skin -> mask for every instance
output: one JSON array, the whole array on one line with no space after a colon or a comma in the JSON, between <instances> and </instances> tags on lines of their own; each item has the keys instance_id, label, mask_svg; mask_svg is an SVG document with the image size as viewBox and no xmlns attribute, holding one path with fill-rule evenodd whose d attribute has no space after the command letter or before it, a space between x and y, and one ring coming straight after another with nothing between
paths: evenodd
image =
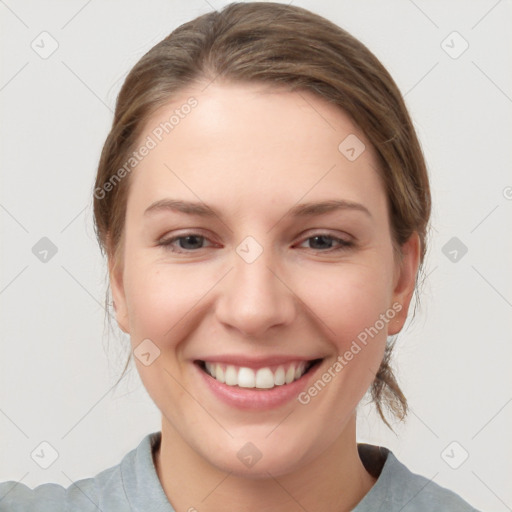
<instances>
[{"instance_id":1,"label":"skin","mask_svg":"<svg viewBox=\"0 0 512 512\"><path fill-rule=\"evenodd\" d=\"M372 382L383 355L386 337L402 330L414 287L419 261L419 243L416 233L402 247L403 260L394 258L386 197L373 147L345 113L309 92L287 92L258 84L217 83L190 87L154 114L145 127L141 142L192 95L199 103L138 165L131 175L120 261L109 260L111 284L119 326L130 335L133 349L148 338L160 349L160 355L147 367L134 357L142 382L162 414L162 444L155 456L156 471L171 504L180 512L194 508L202 512L225 510L250 511L350 511L376 483L358 457L356 438L356 407ZM307 406L295 400L269 411L242 411L218 401L203 382L193 361L217 354L257 356L283 354L324 357L316 379L328 370L364 329L372 326L395 302L403 307ZM293 218L285 213L296 204L342 198L363 205L369 212L345 209L307 218ZM166 198L204 202L222 215L205 218L167 210L143 214L153 202ZM350 133L365 142L366 150L352 163L337 148ZM237 246L249 235L264 249L250 265L236 253ZM253 467L245 467L236 454L249 440L263 454ZM158 244L160 240L191 233L206 237L189 241L181 239L166 247ZM354 242L350 247L341 246L335 240L310 238L323 235Z\"/></svg>"}]
</instances>

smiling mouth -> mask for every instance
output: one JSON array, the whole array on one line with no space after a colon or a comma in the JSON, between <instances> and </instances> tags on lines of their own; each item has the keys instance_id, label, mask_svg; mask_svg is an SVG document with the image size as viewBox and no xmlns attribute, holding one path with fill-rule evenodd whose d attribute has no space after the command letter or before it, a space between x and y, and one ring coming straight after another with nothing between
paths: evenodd
<instances>
[{"instance_id":1,"label":"smiling mouth","mask_svg":"<svg viewBox=\"0 0 512 512\"><path fill-rule=\"evenodd\" d=\"M306 374L314 367L318 365L324 359L315 359L310 361L298 361L274 366L255 369L247 367L221 363L213 363L199 360L195 362L203 371L216 380L228 386L259 389L271 389L278 386L285 386L301 378Z\"/></svg>"}]
</instances>

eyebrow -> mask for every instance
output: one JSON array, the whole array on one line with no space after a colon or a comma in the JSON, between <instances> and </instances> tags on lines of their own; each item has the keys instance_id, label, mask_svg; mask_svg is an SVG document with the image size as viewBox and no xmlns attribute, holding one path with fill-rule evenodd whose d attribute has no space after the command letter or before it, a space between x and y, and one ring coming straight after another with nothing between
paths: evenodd
<instances>
[{"instance_id":1,"label":"eyebrow","mask_svg":"<svg viewBox=\"0 0 512 512\"><path fill-rule=\"evenodd\" d=\"M314 202L299 204L291 208L285 215L302 218L307 217L311 217L341 210L360 211L372 218L372 216L369 210L362 204L346 200L337 200L333 199L319 202ZM206 217L217 217L222 219L222 214L215 209L201 202L194 202L165 198L152 203L144 212L144 216L163 211L171 211L195 216Z\"/></svg>"}]
</instances>

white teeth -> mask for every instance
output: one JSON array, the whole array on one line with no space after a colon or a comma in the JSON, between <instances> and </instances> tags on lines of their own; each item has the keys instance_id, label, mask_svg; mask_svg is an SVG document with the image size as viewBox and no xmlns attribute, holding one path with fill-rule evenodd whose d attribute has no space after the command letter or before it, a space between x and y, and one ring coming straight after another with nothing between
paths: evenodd
<instances>
[{"instance_id":1,"label":"white teeth","mask_svg":"<svg viewBox=\"0 0 512 512\"><path fill-rule=\"evenodd\" d=\"M306 367L306 362L302 361L298 363L291 363L286 370L284 365L279 365L274 372L268 367L261 368L256 371L251 368L205 362L206 371L215 379L230 386L237 386L245 388L272 389L275 386L279 386L291 383L304 375Z\"/></svg>"},{"instance_id":2,"label":"white teeth","mask_svg":"<svg viewBox=\"0 0 512 512\"><path fill-rule=\"evenodd\" d=\"M294 378L296 379L300 378L300 377L304 372L305 367L305 363L303 362L301 362L296 369L295 372Z\"/></svg>"},{"instance_id":3,"label":"white teeth","mask_svg":"<svg viewBox=\"0 0 512 512\"><path fill-rule=\"evenodd\" d=\"M216 380L217 380L222 383L225 383L225 376L224 371L220 365L216 365L216 372L215 376Z\"/></svg>"},{"instance_id":4,"label":"white teeth","mask_svg":"<svg viewBox=\"0 0 512 512\"><path fill-rule=\"evenodd\" d=\"M234 366L230 365L226 367L225 376L225 383L228 385L233 386L238 385L238 377L237 372ZM216 378L216 371L214 375L212 372L211 375L215 378ZM218 367L218 364L214 366Z\"/></svg>"},{"instance_id":5,"label":"white teeth","mask_svg":"<svg viewBox=\"0 0 512 512\"><path fill-rule=\"evenodd\" d=\"M251 368L241 367L238 372L238 387L253 388L255 387L255 373Z\"/></svg>"},{"instance_id":6,"label":"white teeth","mask_svg":"<svg viewBox=\"0 0 512 512\"><path fill-rule=\"evenodd\" d=\"M274 377L274 381L275 385L281 385L285 384L285 372L283 366L279 366L275 373Z\"/></svg>"},{"instance_id":7,"label":"white teeth","mask_svg":"<svg viewBox=\"0 0 512 512\"><path fill-rule=\"evenodd\" d=\"M261 368L256 372L255 387L264 389L273 388L275 384L274 381L274 375L269 368Z\"/></svg>"},{"instance_id":8,"label":"white teeth","mask_svg":"<svg viewBox=\"0 0 512 512\"><path fill-rule=\"evenodd\" d=\"M294 380L295 376L295 369L294 365L293 365L288 368L288 369L285 376L285 383L288 384L289 384Z\"/></svg>"}]
</instances>

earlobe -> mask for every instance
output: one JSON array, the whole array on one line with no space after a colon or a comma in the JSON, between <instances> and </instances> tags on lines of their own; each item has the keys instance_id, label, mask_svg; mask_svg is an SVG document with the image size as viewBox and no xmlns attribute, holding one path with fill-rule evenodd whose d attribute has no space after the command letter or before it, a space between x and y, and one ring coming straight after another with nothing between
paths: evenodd
<instances>
[{"instance_id":1,"label":"earlobe","mask_svg":"<svg viewBox=\"0 0 512 512\"><path fill-rule=\"evenodd\" d=\"M398 310L393 322L389 323L388 335L394 335L399 333L405 324L410 304L415 288L416 282L416 278L420 262L420 248L421 248L419 236L415 231L401 247L402 259L397 264L397 270L395 274L394 287L391 306L395 305L393 309ZM399 309L398 304L401 306Z\"/></svg>"},{"instance_id":2,"label":"earlobe","mask_svg":"<svg viewBox=\"0 0 512 512\"><path fill-rule=\"evenodd\" d=\"M124 289L122 268L116 263L116 258L113 256L109 258L109 277L114 309L117 323L122 331L129 334L129 327L127 310Z\"/></svg>"}]
</instances>

